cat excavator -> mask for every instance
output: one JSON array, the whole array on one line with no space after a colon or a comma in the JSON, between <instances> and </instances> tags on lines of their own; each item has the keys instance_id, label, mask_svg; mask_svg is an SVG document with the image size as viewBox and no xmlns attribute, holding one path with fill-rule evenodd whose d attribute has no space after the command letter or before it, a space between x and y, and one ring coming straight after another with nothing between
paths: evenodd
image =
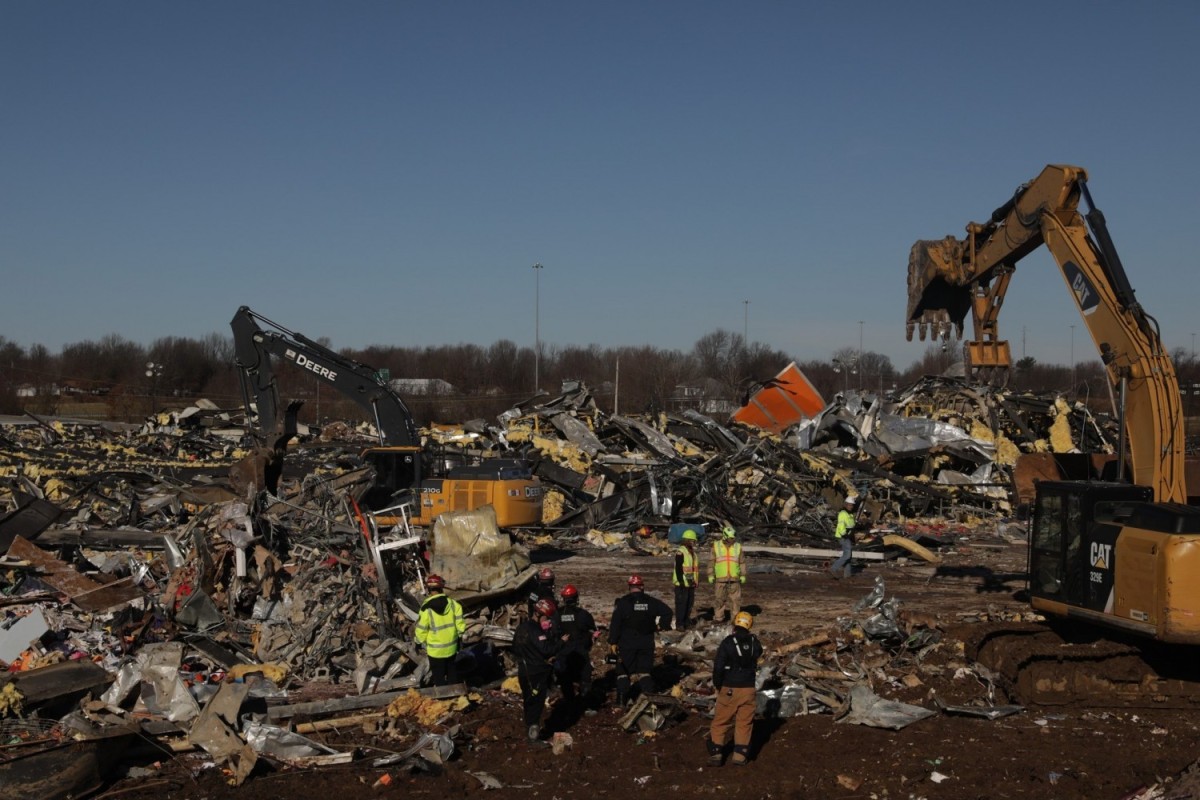
<instances>
[{"instance_id":1,"label":"cat excavator","mask_svg":"<svg viewBox=\"0 0 1200 800\"><path fill-rule=\"evenodd\" d=\"M365 509L375 512L379 526L396 525L404 513L409 525L428 526L443 512L493 506L500 527L540 525L542 510L542 487L525 462L517 459L487 459L476 465L454 466L435 476L428 465L438 460L426 457L413 416L402 398L383 380L376 369L342 355L297 332L289 330L242 305L231 320L237 365L248 419L258 419L252 431L259 444L254 455L231 470L231 479L239 494L261 488L274 492L288 441L295 435L298 403L291 403L282 412L274 366L278 358L324 382L365 410L378 433L379 444L364 449L360 457L374 469L375 481L361 499Z\"/></svg>"},{"instance_id":2,"label":"cat excavator","mask_svg":"<svg viewBox=\"0 0 1200 800\"><path fill-rule=\"evenodd\" d=\"M1179 382L1155 320L1140 305L1111 240L1103 213L1094 206L1083 167L1050 164L982 223L968 223L965 237L917 241L911 249L908 266L907 337L962 338L965 315L972 315L972 335L963 346L964 365L973 379L1003 384L1012 367L1010 347L999 334L999 314L1018 261L1044 245L1052 255L1098 352L1113 390L1121 432L1111 470L1079 480L1049 480L1036 483L1028 547L1028 592L1032 606L1052 624L994 629L973 644L977 659L1006 676L1026 702L1160 705L1169 697L1190 703L1200 700L1200 685L1179 666L1194 663L1200 633L1200 508L1188 506L1184 472L1184 422Z\"/></svg>"}]
</instances>

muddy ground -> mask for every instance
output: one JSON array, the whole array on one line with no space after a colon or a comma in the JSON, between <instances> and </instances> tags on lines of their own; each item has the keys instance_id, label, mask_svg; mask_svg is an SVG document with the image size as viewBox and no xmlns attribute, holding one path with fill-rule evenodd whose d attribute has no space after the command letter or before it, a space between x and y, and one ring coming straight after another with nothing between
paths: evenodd
<instances>
[{"instance_id":1,"label":"muddy ground","mask_svg":"<svg viewBox=\"0 0 1200 800\"><path fill-rule=\"evenodd\" d=\"M708 721L698 709L651 737L619 730L613 710L605 705L592 715L558 714L552 727L569 732L574 744L560 755L524 742L518 696L486 688L479 703L451 720L462 727L458 752L440 771L371 767L373 757L404 750L413 739L383 739L356 728L312 735L338 749L358 748L362 757L353 764L305 770L260 766L244 786L230 787L222 770L204 766L208 760L188 753L165 759L148 774L113 783L105 792L131 800L178 798L261 800L282 798L481 797L493 798L684 797L711 795L764 798L1059 798L1200 797L1188 769L1200 756L1200 721L1192 710L1028 706L1021 713L995 720L939 714L896 731L837 722L828 713L757 722L750 766L707 767L704 745ZM1024 546L990 539L954 548L939 567L903 559L865 564L861 574L843 582L830 579L815 561L756 560L743 602L758 614L755 630L769 646L779 646L821 631L838 630L837 618L854 617L853 603L872 589L877 575L906 609L934 615L943 630L942 643L916 664L911 653L900 653L871 674L872 687L882 696L935 709L935 695L952 705L981 699L986 689L977 678L959 669L968 664L958 643L982 620L1029 613L1022 599ZM544 548L533 555L556 570L560 587L569 581L580 587L583 602L604 622L630 571L644 575L649 590L670 601L667 558ZM701 613L712 608L707 585L698 592ZM503 787L485 789L483 772Z\"/></svg>"}]
</instances>

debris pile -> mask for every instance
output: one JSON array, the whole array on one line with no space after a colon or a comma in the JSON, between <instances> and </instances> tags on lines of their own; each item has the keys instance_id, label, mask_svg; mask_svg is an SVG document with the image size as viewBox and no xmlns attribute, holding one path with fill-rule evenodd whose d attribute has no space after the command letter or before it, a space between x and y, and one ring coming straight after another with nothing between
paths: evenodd
<instances>
[{"instance_id":1,"label":"debris pile","mask_svg":"<svg viewBox=\"0 0 1200 800\"><path fill-rule=\"evenodd\" d=\"M237 416L203 403L181 412L157 415L139 427L41 420L0 427L0 667L0 718L55 721L39 738L78 741L80 747L26 762L33 774L65 774L54 758L84 765L71 792L97 784L105 753L140 731L177 750L199 748L241 783L259 759L291 764L336 764L351 757L304 738L329 716L346 715L413 744L388 764L439 764L455 748L454 714L473 700L462 686L420 689L429 667L411 635L429 569L444 575L471 617L464 641L474 684L497 681L512 671L504 652L522 612L521 586L533 575L528 556L487 511L443 515L432 529L386 528L356 505L375 477L355 454L371 431L348 424L300 432L300 443L289 450L278 494L237 495L228 482L228 468L246 455ZM500 455L526 459L549 492L543 536L609 549L661 550L670 526L682 520L735 525L750 547L818 545L831 536L831 510L851 492L865 497L879 549L900 548L929 560L967 517L1002 522L1013 510L1013 473L1018 454L1105 447L1112 437L1084 410L1047 399L1017 398L932 378L891 399L846 393L813 418L778 435L689 412L643 417L604 414L583 385L512 409L493 425L480 422L424 432L431 456L462 461ZM858 687L910 668L901 680L916 680L939 645L934 627L913 629L880 590L865 616L812 639L783 644L762 679L762 714L775 717L838 710L850 721L893 724L907 709L884 705ZM669 643L681 663L691 666L671 695L647 697L622 723L644 735L713 700L703 675L720 636L693 630Z\"/></svg>"}]
</instances>

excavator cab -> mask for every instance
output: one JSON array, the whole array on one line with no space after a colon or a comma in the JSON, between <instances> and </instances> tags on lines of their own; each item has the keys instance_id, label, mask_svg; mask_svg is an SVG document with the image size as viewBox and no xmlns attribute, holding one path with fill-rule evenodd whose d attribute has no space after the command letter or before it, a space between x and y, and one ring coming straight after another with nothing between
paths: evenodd
<instances>
[{"instance_id":1,"label":"excavator cab","mask_svg":"<svg viewBox=\"0 0 1200 800\"><path fill-rule=\"evenodd\" d=\"M373 511L414 502L413 488L420 483L422 476L421 462L422 454L420 447L410 446L369 447L361 453L363 461L373 468L376 474L375 482L363 497L363 505Z\"/></svg>"}]
</instances>

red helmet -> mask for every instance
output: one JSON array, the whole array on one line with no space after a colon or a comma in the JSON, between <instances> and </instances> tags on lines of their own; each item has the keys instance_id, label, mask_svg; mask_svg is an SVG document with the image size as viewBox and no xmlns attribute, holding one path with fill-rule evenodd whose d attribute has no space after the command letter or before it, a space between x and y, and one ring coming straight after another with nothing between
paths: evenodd
<instances>
[{"instance_id":1,"label":"red helmet","mask_svg":"<svg viewBox=\"0 0 1200 800\"><path fill-rule=\"evenodd\" d=\"M537 578L539 582L546 583L551 583L554 581L555 577L553 570L548 567L543 567L538 573Z\"/></svg>"},{"instance_id":2,"label":"red helmet","mask_svg":"<svg viewBox=\"0 0 1200 800\"><path fill-rule=\"evenodd\" d=\"M564 601L576 599L579 593L577 588L573 584L568 584L562 589L561 595Z\"/></svg>"},{"instance_id":3,"label":"red helmet","mask_svg":"<svg viewBox=\"0 0 1200 800\"><path fill-rule=\"evenodd\" d=\"M538 613L547 617L553 616L557 611L557 605L552 599L546 598L542 598L535 603L535 608Z\"/></svg>"},{"instance_id":4,"label":"red helmet","mask_svg":"<svg viewBox=\"0 0 1200 800\"><path fill-rule=\"evenodd\" d=\"M643 587L644 585L643 579L638 575L634 574L629 577L628 582L628 587Z\"/></svg>"},{"instance_id":5,"label":"red helmet","mask_svg":"<svg viewBox=\"0 0 1200 800\"><path fill-rule=\"evenodd\" d=\"M443 589L445 585L444 579L440 576L435 574L429 574L425 579L425 584L428 589Z\"/></svg>"}]
</instances>

